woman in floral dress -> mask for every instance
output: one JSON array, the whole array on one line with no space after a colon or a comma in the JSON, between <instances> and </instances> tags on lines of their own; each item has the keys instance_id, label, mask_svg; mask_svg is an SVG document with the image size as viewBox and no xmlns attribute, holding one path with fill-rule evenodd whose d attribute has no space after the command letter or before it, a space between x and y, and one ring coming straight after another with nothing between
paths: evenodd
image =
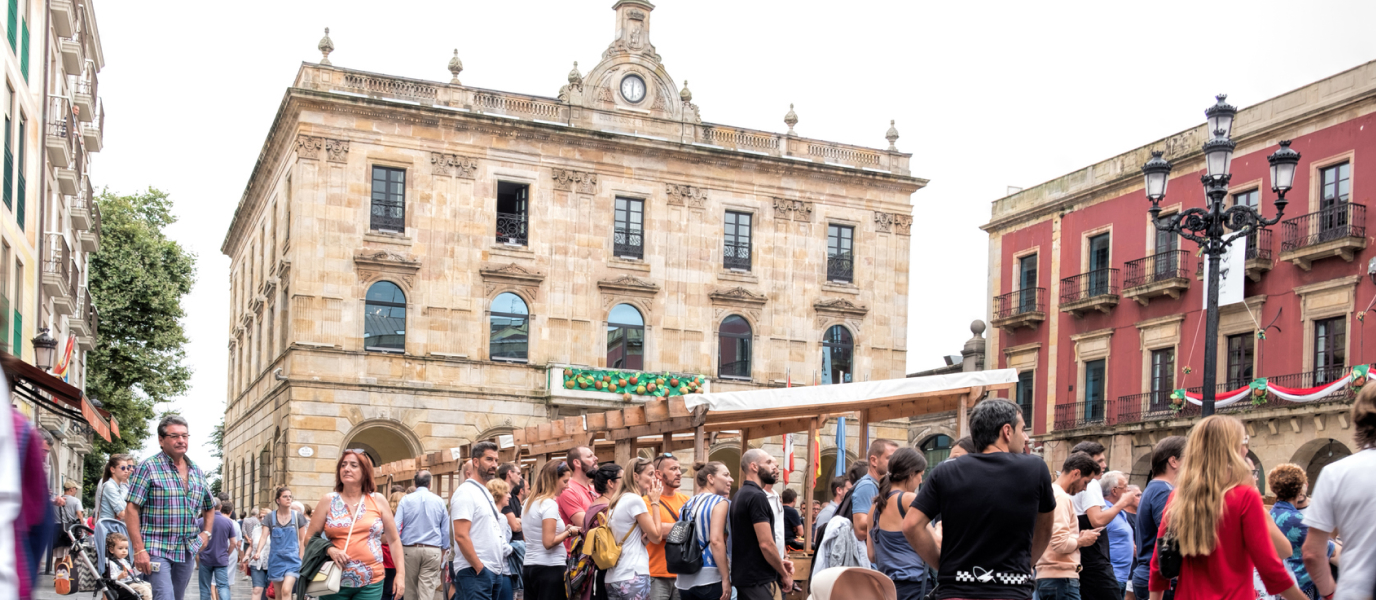
<instances>
[{"instance_id":1,"label":"woman in floral dress","mask_svg":"<svg viewBox=\"0 0 1376 600\"><path fill-rule=\"evenodd\" d=\"M307 540L323 531L334 546L328 550L329 557L342 569L340 590L337 594L322 596L319 600L381 600L385 571L382 543L388 544L397 570L393 588L394 598L403 597L405 576L403 554L398 532L387 499L375 491L371 461L362 451L350 449L343 452L336 468L336 484L333 492L322 498L314 510L307 534Z\"/></svg>"}]
</instances>

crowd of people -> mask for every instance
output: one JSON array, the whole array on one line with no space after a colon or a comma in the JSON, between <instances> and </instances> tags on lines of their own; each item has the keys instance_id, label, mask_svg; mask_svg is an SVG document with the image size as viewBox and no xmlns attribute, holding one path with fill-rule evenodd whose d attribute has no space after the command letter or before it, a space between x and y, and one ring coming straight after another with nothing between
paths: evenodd
<instances>
[{"instance_id":1,"label":"crowd of people","mask_svg":"<svg viewBox=\"0 0 1376 600\"><path fill-rule=\"evenodd\" d=\"M900 600L957 599L1022 600L1371 599L1376 591L1376 387L1359 392L1349 415L1359 452L1327 466L1311 495L1305 469L1286 463L1265 474L1277 501L1267 512L1248 453L1249 438L1242 422L1228 416L1205 417L1184 436L1165 437L1154 444L1146 489L1131 485L1127 474L1107 469L1107 451L1098 442L1080 442L1054 470L1029 451L1021 409L1005 400L985 400L969 414L970 436L957 440L949 458L929 468L924 454L889 440L875 440L846 474L828 481L830 502L804 504L814 517L812 573L799 573L789 552L804 548L804 520L797 492L780 485L779 461L759 447L746 450L736 471L717 461L684 467L673 454L603 464L591 448L577 447L526 476L516 464L500 464L497 445L480 441L462 467L464 480L446 501L431 490L433 475L419 470L410 489L375 490L373 463L364 450L344 450L337 464L334 489L311 507L295 500L289 488L276 488L271 507L237 513L227 497L214 497L203 473L186 455L189 437L186 421L171 415L157 425L160 453L138 464L128 455L113 455L105 465L89 516L73 483L51 503L63 522L115 520L124 526L103 536L108 578L126 584L136 600L181 600L194 570L203 600L230 600L233 575L241 570L252 581L253 599L430 600L447 584L452 600L763 600L783 597L814 574L831 567L874 569L893 582Z\"/></svg>"}]
</instances>

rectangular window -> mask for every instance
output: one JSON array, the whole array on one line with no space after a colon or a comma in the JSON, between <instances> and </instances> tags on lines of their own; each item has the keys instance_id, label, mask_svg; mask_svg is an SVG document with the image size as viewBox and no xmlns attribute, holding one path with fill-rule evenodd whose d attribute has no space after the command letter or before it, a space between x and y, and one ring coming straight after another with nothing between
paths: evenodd
<instances>
[{"instance_id":1,"label":"rectangular window","mask_svg":"<svg viewBox=\"0 0 1376 600\"><path fill-rule=\"evenodd\" d=\"M1318 226L1320 230L1319 243L1347 236L1349 219L1347 203L1350 195L1350 163L1344 162L1320 170L1320 216Z\"/></svg>"},{"instance_id":2,"label":"rectangular window","mask_svg":"<svg viewBox=\"0 0 1376 600\"><path fill-rule=\"evenodd\" d=\"M1227 389L1236 389L1251 383L1254 378L1253 373L1255 338L1253 333L1227 336Z\"/></svg>"},{"instance_id":3,"label":"rectangular window","mask_svg":"<svg viewBox=\"0 0 1376 600\"><path fill-rule=\"evenodd\" d=\"M13 315L13 324L12 329L13 341L12 352L18 358L22 358L23 345L22 318L19 308L24 304L24 266L22 262L16 259L14 263L14 295L10 298Z\"/></svg>"},{"instance_id":4,"label":"rectangular window","mask_svg":"<svg viewBox=\"0 0 1376 600\"><path fill-rule=\"evenodd\" d=\"M14 111L14 99L15 95L12 87L7 85L6 90L5 107L4 148L3 201L7 209L13 207L13 191L14 161L12 147L12 122ZM11 15L15 14L11 10Z\"/></svg>"},{"instance_id":5,"label":"rectangular window","mask_svg":"<svg viewBox=\"0 0 1376 600\"><path fill-rule=\"evenodd\" d=\"M643 212L644 204L643 200L617 197L615 201L613 246L614 256L630 259L638 260L642 259L644 254L643 247L644 238L643 233Z\"/></svg>"},{"instance_id":6,"label":"rectangular window","mask_svg":"<svg viewBox=\"0 0 1376 600\"><path fill-rule=\"evenodd\" d=\"M752 215L748 213L729 211L725 212L723 263L725 269L751 271L751 237Z\"/></svg>"},{"instance_id":7,"label":"rectangular window","mask_svg":"<svg viewBox=\"0 0 1376 600\"><path fill-rule=\"evenodd\" d=\"M850 226L838 225L828 225L828 251L827 274L828 280L849 283L853 282L854 261L853 246L854 228Z\"/></svg>"},{"instance_id":8,"label":"rectangular window","mask_svg":"<svg viewBox=\"0 0 1376 600\"><path fill-rule=\"evenodd\" d=\"M1088 298L1109 293L1110 274L1109 270L1110 252L1110 235L1105 233L1088 238L1087 245L1089 255L1088 268Z\"/></svg>"},{"instance_id":9,"label":"rectangular window","mask_svg":"<svg viewBox=\"0 0 1376 600\"><path fill-rule=\"evenodd\" d=\"M1345 367L1345 338L1346 316L1314 321L1314 385L1323 385L1340 378Z\"/></svg>"},{"instance_id":10,"label":"rectangular window","mask_svg":"<svg viewBox=\"0 0 1376 600\"><path fill-rule=\"evenodd\" d=\"M1170 404L1170 395L1174 389L1174 348L1157 349L1151 352L1150 388L1151 396L1151 406L1153 410L1166 407Z\"/></svg>"},{"instance_id":11,"label":"rectangular window","mask_svg":"<svg viewBox=\"0 0 1376 600\"><path fill-rule=\"evenodd\" d=\"M1035 371L1023 371L1018 374L1018 381L1016 389L1016 403L1021 410L1024 421L1026 427L1031 427L1034 396L1034 390L1033 386Z\"/></svg>"},{"instance_id":12,"label":"rectangular window","mask_svg":"<svg viewBox=\"0 0 1376 600\"><path fill-rule=\"evenodd\" d=\"M1253 189L1248 191L1238 193L1233 195L1233 200L1234 206L1244 206L1259 210L1259 189ZM1246 254L1247 259L1258 258L1258 233L1252 233L1247 237Z\"/></svg>"},{"instance_id":13,"label":"rectangular window","mask_svg":"<svg viewBox=\"0 0 1376 600\"><path fill-rule=\"evenodd\" d=\"M1017 314L1037 311L1037 300L1038 254L1033 254L1019 258L1019 297Z\"/></svg>"},{"instance_id":14,"label":"rectangular window","mask_svg":"<svg viewBox=\"0 0 1376 600\"><path fill-rule=\"evenodd\" d=\"M496 241L503 244L528 246L528 197L529 185L507 182L498 182L497 203Z\"/></svg>"},{"instance_id":15,"label":"rectangular window","mask_svg":"<svg viewBox=\"0 0 1376 600\"><path fill-rule=\"evenodd\" d=\"M1084 400L1083 416L1084 422L1094 422L1103 421L1104 415L1106 359L1085 362Z\"/></svg>"},{"instance_id":16,"label":"rectangular window","mask_svg":"<svg viewBox=\"0 0 1376 600\"><path fill-rule=\"evenodd\" d=\"M405 170L378 166L373 166L372 172L371 210L370 228L374 230L400 233L405 231Z\"/></svg>"},{"instance_id":17,"label":"rectangular window","mask_svg":"<svg viewBox=\"0 0 1376 600\"><path fill-rule=\"evenodd\" d=\"M17 193L15 213L16 221L20 230L24 230L25 226L26 206L26 139L27 119L21 114L19 121L17 159Z\"/></svg>"}]
</instances>

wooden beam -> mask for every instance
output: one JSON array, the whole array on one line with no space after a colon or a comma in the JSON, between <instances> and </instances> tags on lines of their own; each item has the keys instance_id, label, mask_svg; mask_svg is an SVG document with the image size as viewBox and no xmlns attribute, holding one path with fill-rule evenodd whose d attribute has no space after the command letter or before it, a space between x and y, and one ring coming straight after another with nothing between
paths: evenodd
<instances>
[{"instance_id":1,"label":"wooden beam","mask_svg":"<svg viewBox=\"0 0 1376 600\"><path fill-rule=\"evenodd\" d=\"M551 437L558 438L562 438L568 435L565 430L565 422L562 420L553 420L550 424Z\"/></svg>"},{"instance_id":2,"label":"wooden beam","mask_svg":"<svg viewBox=\"0 0 1376 600\"><path fill-rule=\"evenodd\" d=\"M903 395L850 403L832 404L822 406L814 405L745 411L709 412L707 418L708 424L750 420L795 418L815 416L823 409L838 411L856 411L920 399L929 400L926 411L920 414L952 409L960 397L968 393L973 388L959 388Z\"/></svg>"},{"instance_id":3,"label":"wooden beam","mask_svg":"<svg viewBox=\"0 0 1376 600\"><path fill-rule=\"evenodd\" d=\"M625 427L624 416L623 412L618 410L619 411L611 411L604 413L605 419L605 430L610 431L614 431Z\"/></svg>"},{"instance_id":4,"label":"wooden beam","mask_svg":"<svg viewBox=\"0 0 1376 600\"><path fill-rule=\"evenodd\" d=\"M670 419L668 404L669 402L662 400L648 402L642 407L645 413L647 422L656 422Z\"/></svg>"},{"instance_id":5,"label":"wooden beam","mask_svg":"<svg viewBox=\"0 0 1376 600\"><path fill-rule=\"evenodd\" d=\"M870 413L868 408L859 412L859 424L857 440L858 442L858 454L863 456L867 454L867 450L870 443L869 435Z\"/></svg>"},{"instance_id":6,"label":"wooden beam","mask_svg":"<svg viewBox=\"0 0 1376 600\"><path fill-rule=\"evenodd\" d=\"M633 453L634 439L622 439L615 442L614 459L616 463L623 466L631 460ZM622 476L630 475L627 473Z\"/></svg>"},{"instance_id":7,"label":"wooden beam","mask_svg":"<svg viewBox=\"0 0 1376 600\"><path fill-rule=\"evenodd\" d=\"M513 441L518 447L523 445L526 443L525 428L518 428L513 431Z\"/></svg>"},{"instance_id":8,"label":"wooden beam","mask_svg":"<svg viewBox=\"0 0 1376 600\"><path fill-rule=\"evenodd\" d=\"M666 432L663 436L661 444L660 454L673 452L673 432Z\"/></svg>"},{"instance_id":9,"label":"wooden beam","mask_svg":"<svg viewBox=\"0 0 1376 600\"><path fill-rule=\"evenodd\" d=\"M574 435L585 432L585 428L581 417L566 417L563 421L566 435Z\"/></svg>"},{"instance_id":10,"label":"wooden beam","mask_svg":"<svg viewBox=\"0 0 1376 600\"><path fill-rule=\"evenodd\" d=\"M683 417L690 416L694 413L687 408L685 399L680 396L676 397L673 397L668 400L669 413L670 417Z\"/></svg>"},{"instance_id":11,"label":"wooden beam","mask_svg":"<svg viewBox=\"0 0 1376 600\"><path fill-rule=\"evenodd\" d=\"M812 542L814 521L811 507L811 503L815 497L816 481L815 471L817 467L813 449L814 442L817 438L819 426L819 418L812 418L808 428L808 437L806 443L807 452L806 469L804 480L804 497L806 501L800 505L805 517L805 549L810 550L813 546Z\"/></svg>"},{"instance_id":12,"label":"wooden beam","mask_svg":"<svg viewBox=\"0 0 1376 600\"><path fill-rule=\"evenodd\" d=\"M645 408L642 406L632 406L621 411L624 427L631 427L646 424L648 421Z\"/></svg>"},{"instance_id":13,"label":"wooden beam","mask_svg":"<svg viewBox=\"0 0 1376 600\"><path fill-rule=\"evenodd\" d=\"M607 418L607 413L593 413L586 415L587 429L588 432L604 431L608 429Z\"/></svg>"},{"instance_id":14,"label":"wooden beam","mask_svg":"<svg viewBox=\"0 0 1376 600\"><path fill-rule=\"evenodd\" d=\"M706 432L704 426L698 426L694 428L694 438L693 442L694 454L694 463L706 462L707 458L706 451Z\"/></svg>"},{"instance_id":15,"label":"wooden beam","mask_svg":"<svg viewBox=\"0 0 1376 600\"><path fill-rule=\"evenodd\" d=\"M666 421L639 425L611 431L609 437L613 440L618 440L648 436L655 436L680 431L686 431L691 429L691 418L687 417Z\"/></svg>"}]
</instances>

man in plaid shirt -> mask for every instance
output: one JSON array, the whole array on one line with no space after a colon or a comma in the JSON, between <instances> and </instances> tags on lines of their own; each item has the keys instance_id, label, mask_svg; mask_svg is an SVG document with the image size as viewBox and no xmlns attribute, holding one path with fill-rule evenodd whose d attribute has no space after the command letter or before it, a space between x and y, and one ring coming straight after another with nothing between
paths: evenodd
<instances>
[{"instance_id":1,"label":"man in plaid shirt","mask_svg":"<svg viewBox=\"0 0 1376 600\"><path fill-rule=\"evenodd\" d=\"M212 497L203 473L185 454L189 445L188 423L181 416L169 415L161 420L156 429L162 452L140 464L131 478L125 520L134 554L134 565L152 586L155 600L182 600L193 570L193 558L210 538L214 523ZM197 518L204 519L203 531L197 525Z\"/></svg>"}]
</instances>

